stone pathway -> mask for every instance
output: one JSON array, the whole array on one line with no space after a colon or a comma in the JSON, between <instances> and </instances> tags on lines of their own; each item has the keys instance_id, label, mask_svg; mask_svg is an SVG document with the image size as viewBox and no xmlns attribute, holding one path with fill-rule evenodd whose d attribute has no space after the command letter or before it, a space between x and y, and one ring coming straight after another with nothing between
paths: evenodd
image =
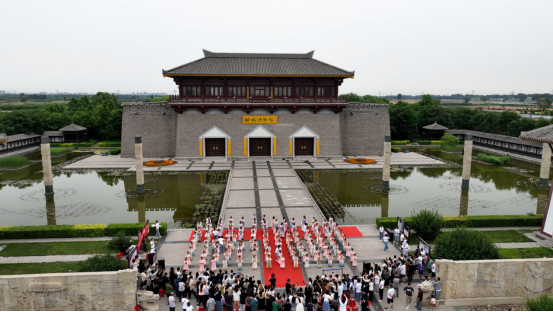
<instances>
[{"instance_id":1,"label":"stone pathway","mask_svg":"<svg viewBox=\"0 0 553 312\"><path fill-rule=\"evenodd\" d=\"M55 262L64 262L79 261L83 261L95 255L51 255L47 256L39 256L17 257L0 257L0 264L19 263L32 263Z\"/></svg>"},{"instance_id":2,"label":"stone pathway","mask_svg":"<svg viewBox=\"0 0 553 312\"><path fill-rule=\"evenodd\" d=\"M103 236L105 237L88 237L66 238L51 238L29 239L10 239L0 240L0 245L10 243L39 243L62 242L67 242L90 241L109 241L114 237ZM137 240L139 238L136 236L130 238Z\"/></svg>"},{"instance_id":3,"label":"stone pathway","mask_svg":"<svg viewBox=\"0 0 553 312\"><path fill-rule=\"evenodd\" d=\"M4 154L0 154L0 158L26 153L34 150L39 149L39 146L35 146L30 148L14 151L9 153Z\"/></svg>"},{"instance_id":4,"label":"stone pathway","mask_svg":"<svg viewBox=\"0 0 553 312\"><path fill-rule=\"evenodd\" d=\"M500 248L531 248L542 247L536 242L516 242L514 243L497 243L497 246Z\"/></svg>"}]
</instances>

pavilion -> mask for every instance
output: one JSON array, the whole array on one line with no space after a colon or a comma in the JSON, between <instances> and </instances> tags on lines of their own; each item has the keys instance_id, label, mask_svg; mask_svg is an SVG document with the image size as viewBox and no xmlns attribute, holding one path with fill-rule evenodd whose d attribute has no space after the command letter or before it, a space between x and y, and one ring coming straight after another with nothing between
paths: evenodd
<instances>
[{"instance_id":1,"label":"pavilion","mask_svg":"<svg viewBox=\"0 0 553 312\"><path fill-rule=\"evenodd\" d=\"M441 125L437 124L437 122L433 122L435 123L422 127L426 136L427 140L438 140L442 138L440 137L443 137L445 130L448 130L448 128Z\"/></svg>"}]
</instances>

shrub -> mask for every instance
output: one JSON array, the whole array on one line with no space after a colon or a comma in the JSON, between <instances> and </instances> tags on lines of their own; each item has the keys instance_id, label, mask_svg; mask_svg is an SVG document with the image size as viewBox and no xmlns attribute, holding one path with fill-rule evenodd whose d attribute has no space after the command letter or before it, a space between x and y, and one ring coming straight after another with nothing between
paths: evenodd
<instances>
[{"instance_id":1,"label":"shrub","mask_svg":"<svg viewBox=\"0 0 553 312\"><path fill-rule=\"evenodd\" d=\"M411 222L410 222L409 226L416 231L418 236L426 240L434 239L440 233L443 226L443 220L441 216L438 211L432 210L423 209L417 213L412 212Z\"/></svg>"},{"instance_id":2,"label":"shrub","mask_svg":"<svg viewBox=\"0 0 553 312\"><path fill-rule=\"evenodd\" d=\"M441 141L436 141L432 140L431 142L430 140L430 145L441 145Z\"/></svg>"},{"instance_id":3,"label":"shrub","mask_svg":"<svg viewBox=\"0 0 553 312\"><path fill-rule=\"evenodd\" d=\"M447 133L443 135L440 141L442 146L455 146L459 144L459 139L451 134Z\"/></svg>"},{"instance_id":4,"label":"shrub","mask_svg":"<svg viewBox=\"0 0 553 312\"><path fill-rule=\"evenodd\" d=\"M119 251L125 245L129 246L132 245L132 241L131 237L126 235L125 231L120 231L117 235L112 238L107 244L107 246L111 249Z\"/></svg>"},{"instance_id":5,"label":"shrub","mask_svg":"<svg viewBox=\"0 0 553 312\"><path fill-rule=\"evenodd\" d=\"M458 152L463 150L463 146L455 145L454 146L448 145L441 145L441 150L451 152Z\"/></svg>"},{"instance_id":6,"label":"shrub","mask_svg":"<svg viewBox=\"0 0 553 312\"><path fill-rule=\"evenodd\" d=\"M16 168L21 167L27 165L28 161L29 160L25 157L21 156L5 156L7 157L0 158L0 167L11 168Z\"/></svg>"},{"instance_id":7,"label":"shrub","mask_svg":"<svg viewBox=\"0 0 553 312\"><path fill-rule=\"evenodd\" d=\"M393 147L392 145L391 150L391 151L395 153L399 153L401 150L401 149L397 147Z\"/></svg>"},{"instance_id":8,"label":"shrub","mask_svg":"<svg viewBox=\"0 0 553 312\"><path fill-rule=\"evenodd\" d=\"M438 144L437 144L432 143L437 141L418 141L419 145L440 145Z\"/></svg>"},{"instance_id":9,"label":"shrub","mask_svg":"<svg viewBox=\"0 0 553 312\"><path fill-rule=\"evenodd\" d=\"M112 155L117 155L121 153L121 148L116 148L118 149L111 150L110 153Z\"/></svg>"},{"instance_id":10,"label":"shrub","mask_svg":"<svg viewBox=\"0 0 553 312\"><path fill-rule=\"evenodd\" d=\"M481 153L479 153L476 158L481 161L488 163L498 164L499 165L503 165L509 161L510 160L509 157L505 156L500 156L488 155Z\"/></svg>"},{"instance_id":11,"label":"shrub","mask_svg":"<svg viewBox=\"0 0 553 312\"><path fill-rule=\"evenodd\" d=\"M35 226L0 226L0 239L15 239L38 238L53 238L76 237L100 237L105 236L105 231L106 225L102 224L82 224L78 225L57 225Z\"/></svg>"},{"instance_id":12,"label":"shrub","mask_svg":"<svg viewBox=\"0 0 553 312\"><path fill-rule=\"evenodd\" d=\"M536 298L526 298L524 304L527 311L553 311L553 298L548 296L547 294L543 294Z\"/></svg>"},{"instance_id":13,"label":"shrub","mask_svg":"<svg viewBox=\"0 0 553 312\"><path fill-rule=\"evenodd\" d=\"M393 145L406 145L410 143L410 140L392 140L391 143Z\"/></svg>"},{"instance_id":14,"label":"shrub","mask_svg":"<svg viewBox=\"0 0 553 312\"><path fill-rule=\"evenodd\" d=\"M81 272L93 272L112 271L116 271L121 270L127 268L124 262L120 261L116 256L107 254L105 255L96 255L89 258L81 263L79 270Z\"/></svg>"},{"instance_id":15,"label":"shrub","mask_svg":"<svg viewBox=\"0 0 553 312\"><path fill-rule=\"evenodd\" d=\"M66 150L63 148L56 147L52 148L52 146L50 149L51 155L61 155L66 153Z\"/></svg>"},{"instance_id":16,"label":"shrub","mask_svg":"<svg viewBox=\"0 0 553 312\"><path fill-rule=\"evenodd\" d=\"M491 227L514 226L526 227L529 226L541 226L544 215L490 215L492 216L450 216L442 217L443 222L443 228L454 228L458 226L475 227ZM397 220L394 216L393 218L377 218L376 223L379 228L381 224L386 228L395 228L397 224ZM412 217L405 217L406 224L412 227Z\"/></svg>"},{"instance_id":17,"label":"shrub","mask_svg":"<svg viewBox=\"0 0 553 312\"><path fill-rule=\"evenodd\" d=\"M443 233L434 240L434 253L450 260L477 260L498 259L499 257L498 247L492 242L490 238L483 233L476 230L459 227L452 231Z\"/></svg>"},{"instance_id":18,"label":"shrub","mask_svg":"<svg viewBox=\"0 0 553 312\"><path fill-rule=\"evenodd\" d=\"M121 147L121 142L113 141L106 141L108 142L104 142L98 143L98 147Z\"/></svg>"},{"instance_id":19,"label":"shrub","mask_svg":"<svg viewBox=\"0 0 553 312\"><path fill-rule=\"evenodd\" d=\"M50 143L50 147L52 148L53 147L61 147L61 143Z\"/></svg>"},{"instance_id":20,"label":"shrub","mask_svg":"<svg viewBox=\"0 0 553 312\"><path fill-rule=\"evenodd\" d=\"M95 144L87 143L73 143L73 147L91 147Z\"/></svg>"},{"instance_id":21,"label":"shrub","mask_svg":"<svg viewBox=\"0 0 553 312\"><path fill-rule=\"evenodd\" d=\"M137 236L138 230L142 228L146 223L112 223L106 227L105 232L105 236L116 236L119 232L124 231L125 234L131 236ZM160 230L160 235L165 235L167 231L167 222L160 222L161 225ZM156 235L155 227L151 227L152 224L156 224L153 222L151 222L150 225L149 235Z\"/></svg>"},{"instance_id":22,"label":"shrub","mask_svg":"<svg viewBox=\"0 0 553 312\"><path fill-rule=\"evenodd\" d=\"M72 143L60 143L59 147L74 147L74 144Z\"/></svg>"}]
</instances>

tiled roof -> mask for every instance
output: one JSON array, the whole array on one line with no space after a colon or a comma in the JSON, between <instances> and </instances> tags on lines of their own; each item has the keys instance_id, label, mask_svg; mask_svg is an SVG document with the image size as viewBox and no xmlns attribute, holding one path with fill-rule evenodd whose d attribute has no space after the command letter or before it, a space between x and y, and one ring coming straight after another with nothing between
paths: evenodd
<instances>
[{"instance_id":1,"label":"tiled roof","mask_svg":"<svg viewBox=\"0 0 553 312\"><path fill-rule=\"evenodd\" d=\"M476 131L460 129L455 129L451 130L446 130L445 133L456 134L471 134L475 137L478 137L487 139L491 139L505 142L510 143L521 144L521 145L537 147L542 147L542 144L536 142L528 141L523 141L519 138L510 136L494 134Z\"/></svg>"},{"instance_id":2,"label":"tiled roof","mask_svg":"<svg viewBox=\"0 0 553 312\"><path fill-rule=\"evenodd\" d=\"M63 132L61 131L45 131L43 134L43 136L50 136L48 137L57 136L63 136Z\"/></svg>"},{"instance_id":3,"label":"tiled roof","mask_svg":"<svg viewBox=\"0 0 553 312\"><path fill-rule=\"evenodd\" d=\"M422 127L423 129L432 130L446 130L449 128L440 125L435 122L434 124L429 125Z\"/></svg>"},{"instance_id":4,"label":"tiled roof","mask_svg":"<svg viewBox=\"0 0 553 312\"><path fill-rule=\"evenodd\" d=\"M73 123L63 128L59 129L59 131L79 131L86 130L87 128L80 126L76 125Z\"/></svg>"},{"instance_id":5,"label":"tiled roof","mask_svg":"<svg viewBox=\"0 0 553 312\"><path fill-rule=\"evenodd\" d=\"M34 133L30 133L28 134L20 134L12 135L7 137L7 141L10 142L16 141L33 138L39 137L42 136Z\"/></svg>"},{"instance_id":6,"label":"tiled roof","mask_svg":"<svg viewBox=\"0 0 553 312\"><path fill-rule=\"evenodd\" d=\"M530 131L522 132L521 133L519 137L523 140L527 140L532 141L544 143L553 143L553 125L548 125L550 126L547 126L536 129Z\"/></svg>"},{"instance_id":7,"label":"tiled roof","mask_svg":"<svg viewBox=\"0 0 553 312\"><path fill-rule=\"evenodd\" d=\"M291 76L296 77L300 76L313 77L319 76L324 77L348 77L353 78L354 72L347 71L312 58L314 51L304 54L269 54L247 53L215 53L204 50L204 58L179 66L169 70L163 70L163 76L273 76L282 77Z\"/></svg>"}]
</instances>

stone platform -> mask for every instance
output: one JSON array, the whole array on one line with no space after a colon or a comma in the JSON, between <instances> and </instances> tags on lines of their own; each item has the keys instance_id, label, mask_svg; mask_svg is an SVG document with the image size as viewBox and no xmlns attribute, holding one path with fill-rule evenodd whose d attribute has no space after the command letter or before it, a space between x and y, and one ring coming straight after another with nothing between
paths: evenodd
<instances>
[{"instance_id":1,"label":"stone platform","mask_svg":"<svg viewBox=\"0 0 553 312\"><path fill-rule=\"evenodd\" d=\"M270 157L259 157L255 158L251 157L248 161L228 161L219 157L199 159L177 158L170 158L166 157L161 159L177 160L178 164L164 167L144 167L144 171L199 171L222 170L238 169L243 165L248 166L252 161L263 162L269 161L273 166L281 166L285 168L304 169L371 169L369 168L381 169L383 165L383 156L360 156L358 157L369 158L377 161L377 163L372 165L360 165L347 163L340 159L333 159L325 160L312 157L304 159L290 160L277 160ZM129 171L135 171L135 160L132 158L121 158L120 155L114 156L111 155L107 156L94 155L83 160L76 162L64 167L64 169L129 169ZM415 153L392 153L391 158L391 165L409 165L413 166L422 165L443 165L443 162ZM144 158L144 161L155 160L161 158Z\"/></svg>"}]
</instances>

